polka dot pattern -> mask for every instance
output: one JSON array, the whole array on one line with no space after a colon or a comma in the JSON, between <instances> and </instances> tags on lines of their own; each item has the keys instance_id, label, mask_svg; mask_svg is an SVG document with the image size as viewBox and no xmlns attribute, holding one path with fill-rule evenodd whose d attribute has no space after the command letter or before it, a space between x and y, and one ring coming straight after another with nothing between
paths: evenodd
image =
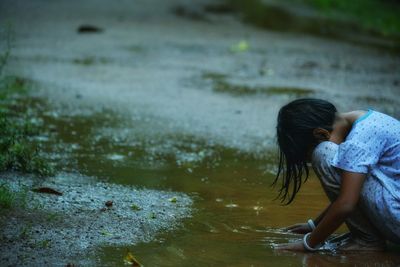
<instances>
[{"instance_id":1,"label":"polka dot pattern","mask_svg":"<svg viewBox=\"0 0 400 267\"><path fill-rule=\"evenodd\" d=\"M340 175L338 169L359 173L363 173L367 176L362 189L360 202L361 202L371 220L387 239L400 244L400 122L397 120L385 114L375 111L371 111L360 120L360 119L355 122L345 141L339 145L329 142L323 142L317 146L313 153L313 166L318 176L335 176L331 180L340 184Z\"/></svg>"}]
</instances>

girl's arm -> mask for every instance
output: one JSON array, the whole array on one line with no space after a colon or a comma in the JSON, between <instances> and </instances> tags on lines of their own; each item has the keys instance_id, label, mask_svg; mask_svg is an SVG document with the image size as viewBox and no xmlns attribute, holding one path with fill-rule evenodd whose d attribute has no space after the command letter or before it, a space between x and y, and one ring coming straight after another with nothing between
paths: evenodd
<instances>
[{"instance_id":1,"label":"girl's arm","mask_svg":"<svg viewBox=\"0 0 400 267\"><path fill-rule=\"evenodd\" d=\"M316 229L312 232L307 241L307 244L311 247L315 247L324 241L340 226L356 207L360 196L361 191L366 175L361 173L357 173L345 171L342 171L341 178L342 178L340 194L336 200L328 207L327 211L323 213L321 221L317 223ZM305 250L302 241L294 243L280 245L275 248L286 250Z\"/></svg>"},{"instance_id":2,"label":"girl's arm","mask_svg":"<svg viewBox=\"0 0 400 267\"><path fill-rule=\"evenodd\" d=\"M303 234L305 234L311 232L312 230L309 225L308 223L298 223L284 228L285 231L288 231L292 233ZM327 212L331 204L329 204L329 206L322 211L314 221L314 225L318 225Z\"/></svg>"},{"instance_id":3,"label":"girl's arm","mask_svg":"<svg viewBox=\"0 0 400 267\"><path fill-rule=\"evenodd\" d=\"M345 220L349 215L353 212L357 205L366 175L362 173L357 173L345 171L342 171L341 177L342 177L340 193L338 197L331 205L322 219L318 224L315 230L311 234L307 242L309 246L314 247L326 240Z\"/></svg>"},{"instance_id":4,"label":"girl's arm","mask_svg":"<svg viewBox=\"0 0 400 267\"><path fill-rule=\"evenodd\" d=\"M321 213L320 214L314 221L314 224L317 226L322 220L326 214L329 209L331 205L330 203L327 208Z\"/></svg>"}]
</instances>

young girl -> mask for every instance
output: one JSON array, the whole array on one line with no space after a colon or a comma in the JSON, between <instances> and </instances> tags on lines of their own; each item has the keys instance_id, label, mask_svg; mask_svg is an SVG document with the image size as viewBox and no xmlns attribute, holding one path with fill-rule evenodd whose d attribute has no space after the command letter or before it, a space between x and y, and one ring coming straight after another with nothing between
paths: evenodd
<instances>
[{"instance_id":1,"label":"young girl","mask_svg":"<svg viewBox=\"0 0 400 267\"><path fill-rule=\"evenodd\" d=\"M281 179L280 199L288 204L292 201L309 173L307 163L310 162L322 185L331 203L314 221L310 220L306 223L296 225L286 228L291 232L305 234L302 241L279 245L277 249L307 251L312 251L323 249L324 241L345 221L350 231L340 242L339 250L385 250L386 240L400 244L400 122L392 117L376 111L354 111L346 113L338 113L334 105L326 101L317 99L298 99L286 105L279 111L277 127L277 136L280 153L278 173L274 185Z\"/></svg>"}]
</instances>

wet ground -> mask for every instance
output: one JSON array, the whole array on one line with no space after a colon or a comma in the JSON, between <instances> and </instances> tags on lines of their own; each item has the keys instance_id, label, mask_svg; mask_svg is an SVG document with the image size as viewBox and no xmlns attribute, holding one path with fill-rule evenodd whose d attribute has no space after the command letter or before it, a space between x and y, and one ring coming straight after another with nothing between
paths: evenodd
<instances>
[{"instance_id":1,"label":"wet ground","mask_svg":"<svg viewBox=\"0 0 400 267\"><path fill-rule=\"evenodd\" d=\"M9 211L2 210L0 217L0 238L2 245L0 249L0 266L65 266L70 263L79 266L95 266L102 265L96 253L101 246L120 246L142 242L153 241L157 233L171 231L181 226L180 221L184 218L190 217L190 208L192 201L187 195L177 192L141 189L98 181L94 178L75 173L60 172L54 177L45 179L14 173L1 174L2 187L5 183L14 191L19 204L15 204L13 209Z\"/></svg>"},{"instance_id":2,"label":"wet ground","mask_svg":"<svg viewBox=\"0 0 400 267\"><path fill-rule=\"evenodd\" d=\"M215 1L118 1L111 5L106 2L90 1L80 3L41 1L1 1L0 22L11 21L16 39L6 72L31 79L37 84L32 90L32 101L26 102L46 133L37 139L49 157L64 171L76 171L103 181L152 189L185 192L194 199L192 217L183 221L183 226L176 231L160 234L151 242L125 246L105 246L95 257L108 266L120 265L128 247L145 266L283 266L319 266L334 266L340 263L350 266L364 264L367 258L369 266L397 266L400 260L395 252L340 255L320 254L275 253L270 245L298 238L281 232L277 228L314 217L328 204L316 178L311 176L293 206L283 207L273 200L277 193L270 188L274 170L274 130L276 113L280 106L295 97L310 96L332 100L342 110L374 108L400 118L400 101L397 97L400 89L400 56L391 49L378 48L375 41L349 42L331 38L323 39L314 35L257 28L242 22L240 14L224 9L216 13ZM94 25L101 30L88 33L79 32L80 25Z\"/></svg>"}]
</instances>

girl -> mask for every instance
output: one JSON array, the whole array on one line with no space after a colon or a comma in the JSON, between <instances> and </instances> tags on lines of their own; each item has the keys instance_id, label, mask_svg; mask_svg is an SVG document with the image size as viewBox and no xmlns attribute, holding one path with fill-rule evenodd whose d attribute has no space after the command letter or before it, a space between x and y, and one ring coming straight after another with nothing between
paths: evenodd
<instances>
[{"instance_id":1,"label":"girl","mask_svg":"<svg viewBox=\"0 0 400 267\"><path fill-rule=\"evenodd\" d=\"M314 221L310 220L306 223L296 225L286 228L291 232L305 234L302 241L279 245L277 249L307 251L312 251L324 249L324 242L344 221L351 232L340 239L339 250L384 250L387 240L400 244L400 122L392 117L372 110L366 111L354 111L346 113L338 113L334 105L326 101L317 99L298 99L286 105L279 111L277 127L277 138L280 151L278 172L274 184L281 180L280 192L279 196L282 202L291 203L310 172L306 164L310 161L331 203Z\"/></svg>"}]
</instances>

